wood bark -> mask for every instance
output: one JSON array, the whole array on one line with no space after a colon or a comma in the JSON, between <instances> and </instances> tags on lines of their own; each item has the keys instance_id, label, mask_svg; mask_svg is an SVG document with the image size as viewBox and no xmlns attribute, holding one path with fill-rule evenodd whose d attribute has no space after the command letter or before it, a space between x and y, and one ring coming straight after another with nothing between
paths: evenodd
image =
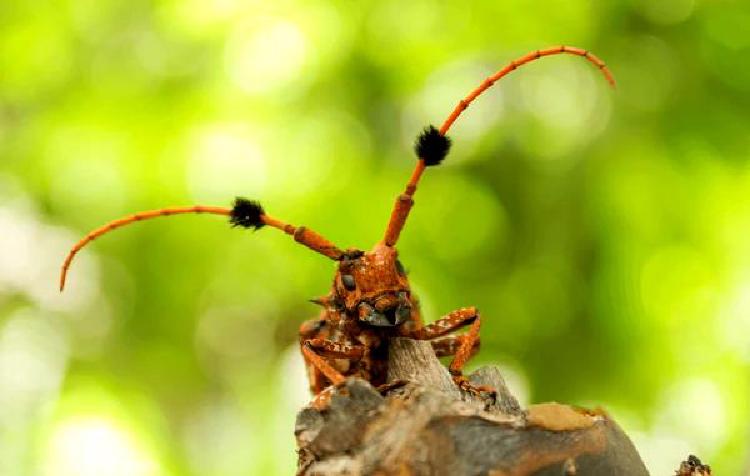
<instances>
[{"instance_id":1,"label":"wood bark","mask_svg":"<svg viewBox=\"0 0 750 476\"><path fill-rule=\"evenodd\" d=\"M350 379L333 393L328 407L323 410L307 407L298 414L296 426L299 459L298 474L307 476L380 475L489 475L496 476L607 475L640 476L649 474L631 441L613 420L602 411L591 411L555 403L546 403L523 409L507 388L499 370L494 367L482 367L468 377L473 384L491 386L497 390L496 398L459 391L445 368L436 357L429 343L402 338L392 340L389 358L388 382L407 381L405 385L393 389L383 395L364 380Z\"/></svg>"}]
</instances>

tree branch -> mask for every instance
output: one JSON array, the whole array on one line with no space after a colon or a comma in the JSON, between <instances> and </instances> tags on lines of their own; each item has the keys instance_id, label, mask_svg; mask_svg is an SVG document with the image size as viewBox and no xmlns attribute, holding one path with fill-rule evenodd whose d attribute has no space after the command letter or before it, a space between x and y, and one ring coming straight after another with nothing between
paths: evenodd
<instances>
[{"instance_id":1,"label":"tree branch","mask_svg":"<svg viewBox=\"0 0 750 476\"><path fill-rule=\"evenodd\" d=\"M593 412L555 403L533 405L524 411L507 388L498 369L485 366L468 377L473 384L491 386L498 391L495 399L459 391L445 368L436 357L429 343L400 338L392 339L389 360L388 382L404 380L410 383L390 390L384 397L364 380L350 379L333 394L329 407L321 411L307 407L299 413L295 431L299 449L299 474L308 476L397 474L430 475L488 475L500 476L616 475L639 476L649 474L632 443L615 422L602 412Z\"/></svg>"}]
</instances>

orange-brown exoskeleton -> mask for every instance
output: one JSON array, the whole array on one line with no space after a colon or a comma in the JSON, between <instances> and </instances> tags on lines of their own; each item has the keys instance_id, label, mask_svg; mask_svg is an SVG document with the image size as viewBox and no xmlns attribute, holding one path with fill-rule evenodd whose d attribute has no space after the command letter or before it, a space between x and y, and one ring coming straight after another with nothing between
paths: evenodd
<instances>
[{"instance_id":1,"label":"orange-brown exoskeleton","mask_svg":"<svg viewBox=\"0 0 750 476\"><path fill-rule=\"evenodd\" d=\"M415 297L412 293L407 276L399 260L396 245L414 202L413 198L419 181L426 167L438 165L448 153L451 143L446 134L454 122L473 100L501 78L522 65L545 56L567 53L583 57L600 69L609 83L614 86L614 79L603 62L585 50L564 45L532 52L512 62L488 78L461 100L439 129L429 126L418 137L415 146L418 161L403 193L398 196L383 237L371 250L341 249L319 234L307 228L288 224L267 214L257 202L238 198L232 208L201 206L167 208L138 213L109 223L89 233L72 248L63 265L60 280L60 290L64 286L66 274L74 255L90 241L116 228L146 219L184 213L208 213L228 216L232 225L257 229L267 226L283 231L299 243L337 262L337 267L330 292L322 297L312 300L323 308L317 318L303 323L300 329L300 347L309 371L310 387L314 395L319 395L329 385L340 385L348 376L358 376L379 387L386 384L389 339L398 335L420 340L429 340L438 356L453 356L449 370L457 384L467 390L476 391L462 375L462 368L479 347L480 314L475 307L467 307L451 312L429 324L423 324ZM451 333L468 326L468 332L458 336Z\"/></svg>"}]
</instances>

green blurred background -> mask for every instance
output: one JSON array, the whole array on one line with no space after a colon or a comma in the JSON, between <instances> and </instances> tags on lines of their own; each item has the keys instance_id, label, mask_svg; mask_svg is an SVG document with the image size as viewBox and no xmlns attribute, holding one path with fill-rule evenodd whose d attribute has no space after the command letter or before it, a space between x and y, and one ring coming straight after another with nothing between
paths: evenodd
<instances>
[{"instance_id":1,"label":"green blurred background","mask_svg":"<svg viewBox=\"0 0 750 476\"><path fill-rule=\"evenodd\" d=\"M460 306L477 305L483 312L483 350L471 364L498 363L523 402L554 400L607 409L630 434L654 475L670 474L688 453L697 453L723 475L748 474L750 366L750 115L750 2L670 0L508 2L344 1L138 0L4 1L0 5L0 475L205 475L292 474L295 467L293 428L295 411L310 398L295 342L298 325L318 312L306 299L329 290L333 264L271 229L255 233L233 230L217 216L174 217L136 225L100 239L81 253L72 268L66 293L57 293L57 273L67 249L88 230L132 211L196 203L228 205L236 194L260 199L272 215L318 230L341 246L368 248L381 238L393 200L413 168L412 141L423 125L439 124L461 97L504 63L533 49L565 43L592 50L608 62L619 83L612 91L594 68L581 58L557 56L529 65L505 79L473 105L453 128L454 150L444 165L427 171L399 248L428 321Z\"/></svg>"}]
</instances>

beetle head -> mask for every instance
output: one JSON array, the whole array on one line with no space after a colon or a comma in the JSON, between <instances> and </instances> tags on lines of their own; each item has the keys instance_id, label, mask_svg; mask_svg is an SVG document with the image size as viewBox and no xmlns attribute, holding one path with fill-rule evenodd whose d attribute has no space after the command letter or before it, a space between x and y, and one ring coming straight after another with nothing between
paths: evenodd
<instances>
[{"instance_id":1,"label":"beetle head","mask_svg":"<svg viewBox=\"0 0 750 476\"><path fill-rule=\"evenodd\" d=\"M397 257L397 252L394 247L379 244L371 251L366 253L358 250L348 250L340 260L333 287L338 301L342 303L348 312L356 313L361 322L380 327L397 326L403 323L410 317L412 309L409 284L403 267Z\"/></svg>"}]
</instances>

